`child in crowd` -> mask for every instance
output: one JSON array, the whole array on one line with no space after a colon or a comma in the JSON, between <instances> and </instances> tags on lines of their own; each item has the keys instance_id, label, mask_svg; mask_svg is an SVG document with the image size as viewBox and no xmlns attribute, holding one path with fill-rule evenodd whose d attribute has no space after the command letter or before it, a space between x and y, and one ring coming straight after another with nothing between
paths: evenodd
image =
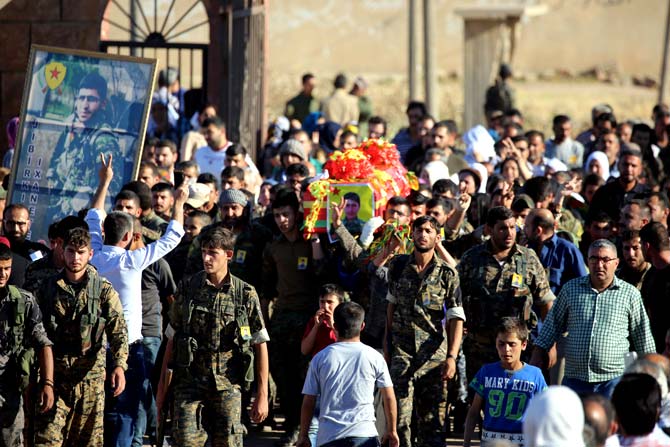
<instances>
[{"instance_id":1,"label":"child in crowd","mask_svg":"<svg viewBox=\"0 0 670 447\"><path fill-rule=\"evenodd\" d=\"M496 347L501 361L485 365L478 371L470 386L476 393L466 419L464 439L464 447L469 447L474 433L475 425L480 415L480 410L484 410L483 430L481 436L481 445L485 447L490 443L501 440L507 441L515 445L523 445L523 432L522 427L525 411L530 400L547 387L545 380L539 368L523 363L520 359L522 351L526 349L529 332L525 324L517 318L505 317L497 330Z\"/></svg>"},{"instance_id":2,"label":"child in crowd","mask_svg":"<svg viewBox=\"0 0 670 447\"><path fill-rule=\"evenodd\" d=\"M322 350L331 344L337 342L337 337L334 331L334 326L333 317L335 308L345 300L345 294L342 288L335 284L326 284L320 288L319 297L319 308L312 319L307 323L301 344L301 353L312 358ZM319 401L318 397L309 430L309 436L312 446L316 446L316 438L318 430Z\"/></svg>"},{"instance_id":3,"label":"child in crowd","mask_svg":"<svg viewBox=\"0 0 670 447\"><path fill-rule=\"evenodd\" d=\"M312 357L324 348L337 341L333 328L333 313L336 307L344 301L344 292L342 288L334 284L326 284L320 288L319 299L319 308L313 318L307 323L301 344L301 351L303 355Z\"/></svg>"}]
</instances>

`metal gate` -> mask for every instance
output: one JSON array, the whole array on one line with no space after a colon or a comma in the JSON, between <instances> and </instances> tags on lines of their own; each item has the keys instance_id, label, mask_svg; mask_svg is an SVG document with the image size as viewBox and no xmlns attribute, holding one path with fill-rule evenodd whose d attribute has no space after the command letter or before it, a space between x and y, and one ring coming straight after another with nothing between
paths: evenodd
<instances>
[{"instance_id":1,"label":"metal gate","mask_svg":"<svg viewBox=\"0 0 670 447\"><path fill-rule=\"evenodd\" d=\"M185 98L184 110L187 117L192 116L207 99L208 44L183 42L190 33L206 30L209 38L209 20L195 17L193 13L199 5L204 11L201 1L170 0L169 8L159 7L160 0L126 0L124 5L118 0L111 0L103 17L103 21L113 30L116 36L127 34L128 40L100 40L100 51L108 53L158 58L158 70L168 67L175 67L179 69L181 86L188 91ZM182 12L176 11L181 7Z\"/></svg>"}]
</instances>

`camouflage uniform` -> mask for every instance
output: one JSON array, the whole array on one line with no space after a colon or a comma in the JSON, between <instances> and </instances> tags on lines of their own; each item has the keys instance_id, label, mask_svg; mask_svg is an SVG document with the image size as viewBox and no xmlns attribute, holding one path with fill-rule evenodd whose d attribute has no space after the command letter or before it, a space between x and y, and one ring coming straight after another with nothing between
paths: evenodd
<instances>
[{"instance_id":1,"label":"camouflage uniform","mask_svg":"<svg viewBox=\"0 0 670 447\"><path fill-rule=\"evenodd\" d=\"M42 316L33 296L25 291L14 288L14 297L8 286L0 289L0 445L10 447L18 447L23 446L22 432L24 423L21 382L27 379L20 366L22 353L28 348L37 348L53 345L47 336L42 321Z\"/></svg>"},{"instance_id":2,"label":"camouflage uniform","mask_svg":"<svg viewBox=\"0 0 670 447\"><path fill-rule=\"evenodd\" d=\"M24 288L28 291L34 294L41 288L45 280L59 273L61 269L56 267L53 262L53 252L49 252L48 255L28 265L25 274Z\"/></svg>"},{"instance_id":3,"label":"camouflage uniform","mask_svg":"<svg viewBox=\"0 0 670 447\"><path fill-rule=\"evenodd\" d=\"M440 414L439 408L444 396L441 376L444 363L447 357L447 338L443 324L444 319L463 318L458 273L436 255L422 273L418 272L413 254L394 257L389 266L389 302L395 304L391 334L392 345L390 370L398 405L398 432L401 446L411 446L413 437L418 440L418 445L443 445L446 439L444 413ZM411 433L412 414L416 414L416 433Z\"/></svg>"},{"instance_id":4,"label":"camouflage uniform","mask_svg":"<svg viewBox=\"0 0 670 447\"><path fill-rule=\"evenodd\" d=\"M466 356L468 377L472 378L483 365L499 360L495 344L497 326L503 317L513 316L525 319L531 329L537 324L537 317L531 308L546 304L555 298L551 291L543 266L534 251L516 244L502 266L493 256L491 242L489 241L466 251L458 266L462 288L464 309L468 318L467 327L468 333L464 343L464 351Z\"/></svg>"},{"instance_id":5,"label":"camouflage uniform","mask_svg":"<svg viewBox=\"0 0 670 447\"><path fill-rule=\"evenodd\" d=\"M241 423L241 387L254 378L249 376L249 367L253 369L253 359L248 357L252 345L269 341L261 313L259 299L253 287L230 274L225 284L219 289L209 281L204 271L196 274L181 283L170 312L171 325L175 330L173 364L175 372L174 381L174 395L175 417L173 434L179 446L203 446L208 437L203 428L202 414L210 416L206 426L210 428L209 439L213 447L230 446L241 447L243 430Z\"/></svg>"},{"instance_id":6,"label":"camouflage uniform","mask_svg":"<svg viewBox=\"0 0 670 447\"><path fill-rule=\"evenodd\" d=\"M166 231L168 224L165 220L160 217L151 209L148 215L140 217L140 221L142 225L142 233L145 244L149 244L159 239Z\"/></svg>"},{"instance_id":7,"label":"camouflage uniform","mask_svg":"<svg viewBox=\"0 0 670 447\"><path fill-rule=\"evenodd\" d=\"M48 413L36 416L36 447L69 445L81 447L102 445L106 371L106 346L109 344L115 367L127 368L128 346L127 332L122 306L117 293L108 281L98 276L96 269L88 265L85 280L74 285L67 281L63 272L46 281L37 296L44 316L45 326L50 337L59 341L54 348L54 359L55 405Z\"/></svg>"},{"instance_id":8,"label":"camouflage uniform","mask_svg":"<svg viewBox=\"0 0 670 447\"><path fill-rule=\"evenodd\" d=\"M99 111L86 122L84 129L75 129L75 116L69 118L71 123L61 135L49 163L49 168L46 175L50 191L51 200L50 209L57 210L54 216L46 216L52 219L76 213L87 206L90 199L90 194L94 193L97 182L98 159L101 153L119 153L119 145L118 138L109 124L103 122L103 111ZM121 176L115 176L109 191L118 192L120 188L122 180ZM120 164L117 172L124 172Z\"/></svg>"}]
</instances>

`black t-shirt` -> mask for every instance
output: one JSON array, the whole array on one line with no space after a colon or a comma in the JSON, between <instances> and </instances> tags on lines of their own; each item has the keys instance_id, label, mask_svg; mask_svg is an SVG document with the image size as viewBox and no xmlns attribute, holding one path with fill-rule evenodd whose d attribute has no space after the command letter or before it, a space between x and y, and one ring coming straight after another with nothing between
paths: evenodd
<instances>
[{"instance_id":1,"label":"black t-shirt","mask_svg":"<svg viewBox=\"0 0 670 447\"><path fill-rule=\"evenodd\" d=\"M657 352L662 353L665 348L665 337L666 333L670 327L670 294L670 266L661 269L651 268L644 280L641 291L650 322L651 330L656 346Z\"/></svg>"},{"instance_id":2,"label":"black t-shirt","mask_svg":"<svg viewBox=\"0 0 670 447\"><path fill-rule=\"evenodd\" d=\"M167 297L176 293L176 286L174 282L169 264L162 258L147 267L142 274L142 335L145 337L161 337L162 331L162 315L163 303L167 309L166 301Z\"/></svg>"},{"instance_id":3,"label":"black t-shirt","mask_svg":"<svg viewBox=\"0 0 670 447\"><path fill-rule=\"evenodd\" d=\"M604 185L596 191L590 205L589 214L595 216L599 212L604 212L610 216L614 222L619 222L620 217L620 213L626 201L634 198L635 195L648 192L648 187L638 182L633 189L627 192L623 188L617 179Z\"/></svg>"}]
</instances>

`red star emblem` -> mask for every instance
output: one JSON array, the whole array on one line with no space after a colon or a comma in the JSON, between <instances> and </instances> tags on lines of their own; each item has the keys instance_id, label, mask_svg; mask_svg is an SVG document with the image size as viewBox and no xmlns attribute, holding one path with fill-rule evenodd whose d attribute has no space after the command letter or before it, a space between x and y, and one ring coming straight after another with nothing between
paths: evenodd
<instances>
[{"instance_id":1,"label":"red star emblem","mask_svg":"<svg viewBox=\"0 0 670 447\"><path fill-rule=\"evenodd\" d=\"M50 71L51 77L53 79L58 79L58 75L61 73L55 68L54 69Z\"/></svg>"},{"instance_id":2,"label":"red star emblem","mask_svg":"<svg viewBox=\"0 0 670 447\"><path fill-rule=\"evenodd\" d=\"M338 196L340 195L340 189L336 187L332 189L332 191L333 195Z\"/></svg>"}]
</instances>

